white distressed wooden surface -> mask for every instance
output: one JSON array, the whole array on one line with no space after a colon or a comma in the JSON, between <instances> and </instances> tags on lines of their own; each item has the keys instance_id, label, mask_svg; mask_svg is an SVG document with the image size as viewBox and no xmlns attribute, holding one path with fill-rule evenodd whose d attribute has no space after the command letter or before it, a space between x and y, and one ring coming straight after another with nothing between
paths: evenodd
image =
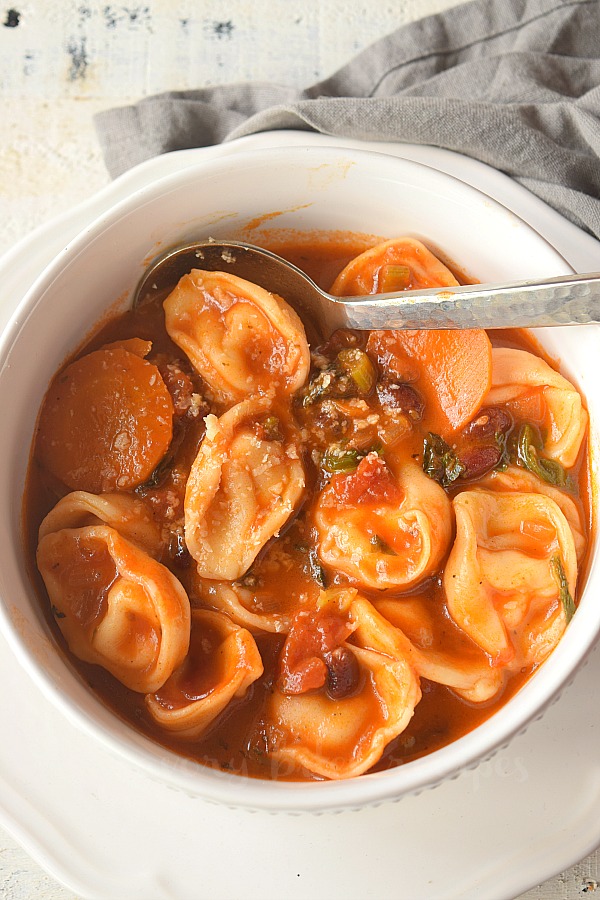
<instances>
[{"instance_id":1,"label":"white distressed wooden surface","mask_svg":"<svg viewBox=\"0 0 600 900\"><path fill-rule=\"evenodd\" d=\"M85 0L18 0L0 6L0 254L35 227L86 198L108 182L91 121L96 111L137 101L142 96L170 89L182 89L241 80L262 80L303 87L332 73L362 48L407 22L458 4L458 0L381 0L377 4L335 0L144 0L89 2ZM0 828L0 899L5 900L73 900L74 895L49 878ZM595 853L572 869L523 895L523 900L573 900L600 892L600 852Z\"/></svg>"}]
</instances>

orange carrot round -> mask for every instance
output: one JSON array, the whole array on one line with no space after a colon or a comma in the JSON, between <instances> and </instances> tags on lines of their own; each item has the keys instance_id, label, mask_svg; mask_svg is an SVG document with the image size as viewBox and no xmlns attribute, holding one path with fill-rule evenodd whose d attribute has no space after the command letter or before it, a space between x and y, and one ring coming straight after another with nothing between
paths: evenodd
<instances>
[{"instance_id":1,"label":"orange carrot round","mask_svg":"<svg viewBox=\"0 0 600 900\"><path fill-rule=\"evenodd\" d=\"M492 357L490 340L483 329L464 331L435 330L423 331L371 332L366 350L387 372L401 380L411 380L425 401L426 424L431 431L447 436L467 424L480 408L491 386Z\"/></svg>"},{"instance_id":2,"label":"orange carrot round","mask_svg":"<svg viewBox=\"0 0 600 900\"><path fill-rule=\"evenodd\" d=\"M156 366L123 348L116 347L93 352L73 362L56 377L47 394L41 411L36 448L39 460L53 475L69 487L95 493L118 490L129 490L147 479L165 454L171 441L173 409L171 398Z\"/></svg>"},{"instance_id":3,"label":"orange carrot round","mask_svg":"<svg viewBox=\"0 0 600 900\"><path fill-rule=\"evenodd\" d=\"M447 435L468 423L480 407L491 385L491 344L484 330L461 331L433 331L372 332L367 349L385 370L401 381L413 382L425 400L427 427L442 435ZM332 295L343 296L453 286L459 284L451 271L421 242L412 238L404 237L383 242L369 249L350 262L338 276L331 289Z\"/></svg>"},{"instance_id":4,"label":"orange carrot round","mask_svg":"<svg viewBox=\"0 0 600 900\"><path fill-rule=\"evenodd\" d=\"M104 350L123 349L128 351L142 358L146 357L151 352L153 342L135 337L134 338L122 339L103 345L100 349Z\"/></svg>"}]
</instances>

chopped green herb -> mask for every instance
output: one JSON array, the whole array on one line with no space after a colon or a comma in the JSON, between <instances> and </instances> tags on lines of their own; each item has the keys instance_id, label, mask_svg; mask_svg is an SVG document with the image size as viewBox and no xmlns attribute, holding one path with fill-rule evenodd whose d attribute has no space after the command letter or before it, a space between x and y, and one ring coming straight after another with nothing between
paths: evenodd
<instances>
[{"instance_id":1,"label":"chopped green herb","mask_svg":"<svg viewBox=\"0 0 600 900\"><path fill-rule=\"evenodd\" d=\"M322 461L322 468L329 472L335 473L342 472L348 473L354 471L363 459L371 453L375 453L381 457L384 451L383 445L379 440L364 448L360 449L348 447L341 445L332 445L325 451Z\"/></svg>"},{"instance_id":2,"label":"chopped green herb","mask_svg":"<svg viewBox=\"0 0 600 900\"><path fill-rule=\"evenodd\" d=\"M323 457L322 465L325 470L333 473L354 471L358 466L361 460L366 454L354 449L346 449L332 445L325 453Z\"/></svg>"},{"instance_id":3,"label":"chopped green herb","mask_svg":"<svg viewBox=\"0 0 600 900\"><path fill-rule=\"evenodd\" d=\"M339 352L336 361L340 369L352 379L361 394L367 394L371 392L375 384L377 377L374 365L369 357L364 351L357 348L348 348Z\"/></svg>"},{"instance_id":4,"label":"chopped green herb","mask_svg":"<svg viewBox=\"0 0 600 900\"><path fill-rule=\"evenodd\" d=\"M283 436L282 436L279 419L275 415L270 415L261 423L264 433L265 439L269 441L281 441Z\"/></svg>"},{"instance_id":5,"label":"chopped green herb","mask_svg":"<svg viewBox=\"0 0 600 900\"><path fill-rule=\"evenodd\" d=\"M375 366L365 352L357 348L346 348L338 353L337 357L327 368L316 373L312 378L302 397L302 404L305 408L328 397L335 397L342 398L369 394L374 386L377 378Z\"/></svg>"},{"instance_id":6,"label":"chopped green herb","mask_svg":"<svg viewBox=\"0 0 600 900\"><path fill-rule=\"evenodd\" d=\"M337 373L334 364L328 368L317 373L311 380L302 398L302 404L305 408L330 396L335 395L340 396L344 394L343 385L339 385L339 373Z\"/></svg>"},{"instance_id":7,"label":"chopped green herb","mask_svg":"<svg viewBox=\"0 0 600 900\"><path fill-rule=\"evenodd\" d=\"M315 548L311 548L306 544L303 543L295 545L295 549L301 552L308 554L308 568L311 575L317 582L321 588L326 588L326 576L325 571L319 560L316 549Z\"/></svg>"},{"instance_id":8,"label":"chopped green herb","mask_svg":"<svg viewBox=\"0 0 600 900\"><path fill-rule=\"evenodd\" d=\"M322 588L326 588L326 578L325 571L319 560L315 549L311 549L309 552L309 563L312 576Z\"/></svg>"},{"instance_id":9,"label":"chopped green herb","mask_svg":"<svg viewBox=\"0 0 600 900\"><path fill-rule=\"evenodd\" d=\"M437 434L429 432L424 440L423 459L423 469L426 474L445 488L449 486L464 473L465 467L451 447Z\"/></svg>"},{"instance_id":10,"label":"chopped green herb","mask_svg":"<svg viewBox=\"0 0 600 900\"><path fill-rule=\"evenodd\" d=\"M561 464L553 460L540 456L539 452L543 449L543 444L538 431L531 425L525 424L520 427L517 439L516 454L516 462L530 471L548 483L559 486L565 486L567 482L567 475Z\"/></svg>"},{"instance_id":11,"label":"chopped green herb","mask_svg":"<svg viewBox=\"0 0 600 900\"><path fill-rule=\"evenodd\" d=\"M554 556L550 562L553 573L559 588L559 597L564 609L567 625L572 618L576 609L574 601L569 589L568 583L562 562L559 556Z\"/></svg>"},{"instance_id":12,"label":"chopped green herb","mask_svg":"<svg viewBox=\"0 0 600 900\"><path fill-rule=\"evenodd\" d=\"M380 535L374 534L370 539L370 544L374 547L376 551L388 555L397 556L396 552Z\"/></svg>"},{"instance_id":13,"label":"chopped green herb","mask_svg":"<svg viewBox=\"0 0 600 900\"><path fill-rule=\"evenodd\" d=\"M502 431L495 432L495 438L496 444L501 454L500 458L494 469L500 471L505 471L507 468L510 461L510 455L507 440L508 434Z\"/></svg>"}]
</instances>

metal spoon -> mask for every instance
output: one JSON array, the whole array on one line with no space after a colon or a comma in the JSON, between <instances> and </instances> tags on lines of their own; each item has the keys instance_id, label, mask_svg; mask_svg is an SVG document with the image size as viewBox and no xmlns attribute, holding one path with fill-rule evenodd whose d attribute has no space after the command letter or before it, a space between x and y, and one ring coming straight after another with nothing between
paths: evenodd
<instances>
[{"instance_id":1,"label":"metal spoon","mask_svg":"<svg viewBox=\"0 0 600 900\"><path fill-rule=\"evenodd\" d=\"M209 240L173 248L156 259L147 270L136 289L133 302L135 306L159 291L174 287L180 278L194 269L229 272L252 282L284 298L325 337L341 327L363 330L505 328L600 323L600 273L557 277L548 280L486 285L480 284L419 290L357 297L335 297L322 290L301 270L270 251L238 241Z\"/></svg>"}]
</instances>

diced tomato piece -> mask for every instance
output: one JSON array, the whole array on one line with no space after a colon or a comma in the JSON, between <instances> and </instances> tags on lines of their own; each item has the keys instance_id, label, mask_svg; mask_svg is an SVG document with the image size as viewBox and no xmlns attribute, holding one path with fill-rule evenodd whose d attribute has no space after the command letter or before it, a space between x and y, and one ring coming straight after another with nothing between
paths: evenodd
<instances>
[{"instance_id":1,"label":"diced tomato piece","mask_svg":"<svg viewBox=\"0 0 600 900\"><path fill-rule=\"evenodd\" d=\"M347 617L330 612L316 612L301 611L295 616L281 653L279 683L281 688L285 693L298 694L321 688L325 685L328 671L324 657L342 644L352 632L353 628Z\"/></svg>"},{"instance_id":2,"label":"diced tomato piece","mask_svg":"<svg viewBox=\"0 0 600 900\"><path fill-rule=\"evenodd\" d=\"M383 459L373 452L364 457L355 471L349 474L341 474L333 477L331 483L336 501L341 506L349 506L353 507L359 504L375 503L399 503L402 498L402 493L391 472Z\"/></svg>"}]
</instances>

